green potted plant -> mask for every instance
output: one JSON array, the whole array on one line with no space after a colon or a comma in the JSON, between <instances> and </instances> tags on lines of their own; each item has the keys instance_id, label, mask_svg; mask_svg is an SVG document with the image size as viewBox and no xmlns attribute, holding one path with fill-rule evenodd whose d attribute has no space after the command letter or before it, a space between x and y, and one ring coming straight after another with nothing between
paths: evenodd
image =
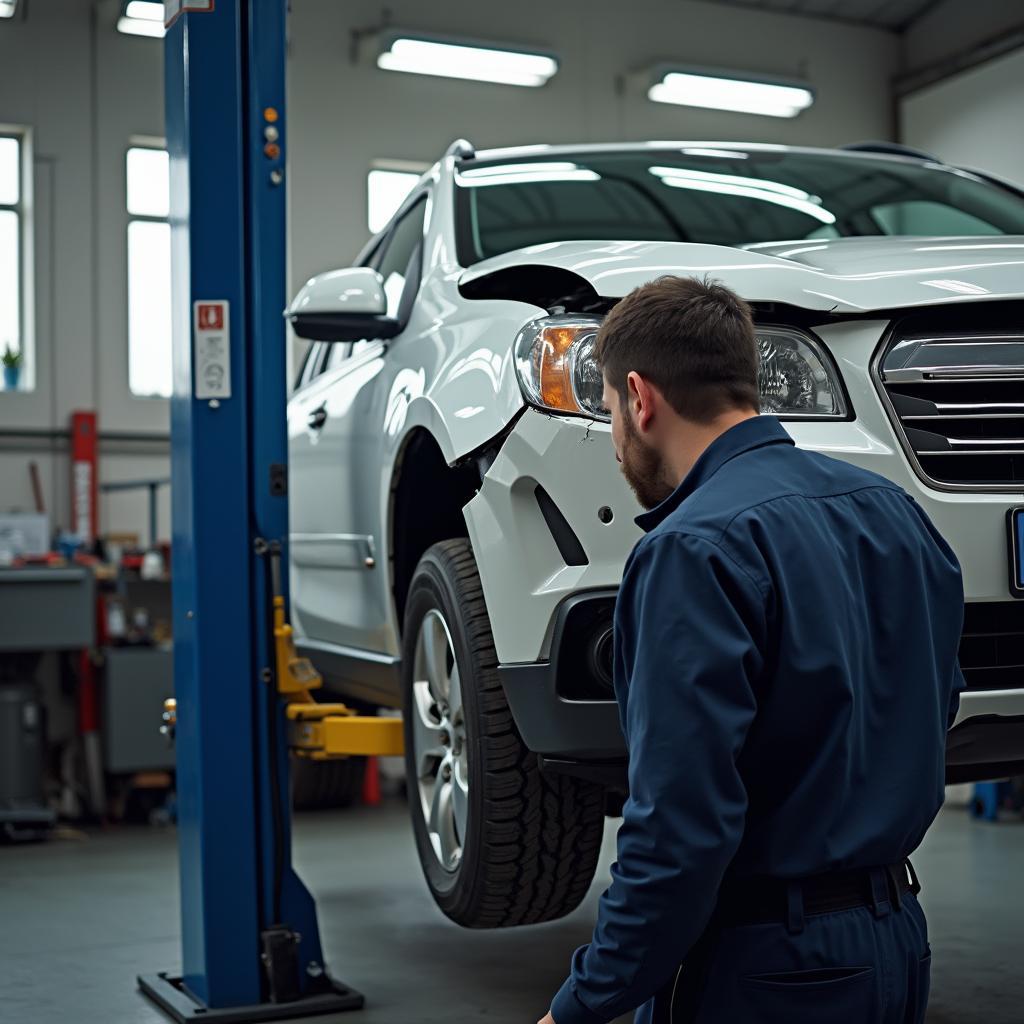
<instances>
[{"instance_id":1,"label":"green potted plant","mask_svg":"<svg viewBox=\"0 0 1024 1024\"><path fill-rule=\"evenodd\" d=\"M19 383L20 373L23 360L22 353L11 348L8 343L0 360L2 364L5 390L17 390Z\"/></svg>"}]
</instances>

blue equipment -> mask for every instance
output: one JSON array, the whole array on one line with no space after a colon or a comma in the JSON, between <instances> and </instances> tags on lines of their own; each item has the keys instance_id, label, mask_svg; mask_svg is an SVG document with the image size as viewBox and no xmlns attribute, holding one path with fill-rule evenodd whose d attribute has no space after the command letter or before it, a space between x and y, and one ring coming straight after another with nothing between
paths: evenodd
<instances>
[{"instance_id":1,"label":"blue equipment","mask_svg":"<svg viewBox=\"0 0 1024 1024\"><path fill-rule=\"evenodd\" d=\"M330 978L324 966L314 900L291 868L286 728L276 683L272 581L288 537L285 408L285 163L285 0L178 0L165 6L172 19L165 38L166 131L170 156L173 280L174 392L171 404L176 733L182 929L182 973L139 977L139 988L178 1021L264 1021L358 1008L364 998Z\"/></svg>"}]
</instances>

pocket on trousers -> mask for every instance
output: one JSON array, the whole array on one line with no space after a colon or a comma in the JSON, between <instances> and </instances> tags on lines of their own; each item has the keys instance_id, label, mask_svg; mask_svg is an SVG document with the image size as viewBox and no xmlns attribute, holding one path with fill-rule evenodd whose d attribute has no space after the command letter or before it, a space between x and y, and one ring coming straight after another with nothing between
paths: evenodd
<instances>
[{"instance_id":1,"label":"pocket on trousers","mask_svg":"<svg viewBox=\"0 0 1024 1024\"><path fill-rule=\"evenodd\" d=\"M923 1024L925 1017L930 991L931 949L923 956L917 964L908 998L908 1011L905 1024Z\"/></svg>"},{"instance_id":2,"label":"pocket on trousers","mask_svg":"<svg viewBox=\"0 0 1024 1024\"><path fill-rule=\"evenodd\" d=\"M878 1016L874 967L850 967L836 967L757 975L743 978L744 1001L749 1008L749 1020L764 1024L857 1024L874 1020Z\"/></svg>"}]
</instances>

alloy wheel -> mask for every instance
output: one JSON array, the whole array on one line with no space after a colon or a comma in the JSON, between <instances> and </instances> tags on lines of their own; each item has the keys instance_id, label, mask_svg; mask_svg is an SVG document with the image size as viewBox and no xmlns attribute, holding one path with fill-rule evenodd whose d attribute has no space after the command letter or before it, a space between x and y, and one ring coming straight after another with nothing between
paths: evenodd
<instances>
[{"instance_id":1,"label":"alloy wheel","mask_svg":"<svg viewBox=\"0 0 1024 1024\"><path fill-rule=\"evenodd\" d=\"M438 609L430 609L421 623L416 645L412 691L414 752L417 788L429 838L438 862L446 871L455 872L461 860L467 831L469 766L459 670L448 625Z\"/></svg>"}]
</instances>

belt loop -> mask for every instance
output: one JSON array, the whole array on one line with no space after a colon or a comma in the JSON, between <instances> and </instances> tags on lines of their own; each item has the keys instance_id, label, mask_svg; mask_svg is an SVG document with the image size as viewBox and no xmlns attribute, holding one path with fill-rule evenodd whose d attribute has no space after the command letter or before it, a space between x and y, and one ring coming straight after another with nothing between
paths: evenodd
<instances>
[{"instance_id":1,"label":"belt loop","mask_svg":"<svg viewBox=\"0 0 1024 1024\"><path fill-rule=\"evenodd\" d=\"M894 910L898 912L902 910L902 884L905 877L905 869L903 865L890 865L886 867L886 871L889 894ZM900 878L902 874L904 878Z\"/></svg>"},{"instance_id":2,"label":"belt loop","mask_svg":"<svg viewBox=\"0 0 1024 1024\"><path fill-rule=\"evenodd\" d=\"M786 884L786 898L787 902L786 925L788 932L793 936L803 932L805 924L803 890L800 882L792 881Z\"/></svg>"},{"instance_id":3,"label":"belt loop","mask_svg":"<svg viewBox=\"0 0 1024 1024\"><path fill-rule=\"evenodd\" d=\"M893 909L888 894L888 875L884 868L874 868L869 871L869 877L871 894L871 909L876 918L886 917Z\"/></svg>"}]
</instances>

